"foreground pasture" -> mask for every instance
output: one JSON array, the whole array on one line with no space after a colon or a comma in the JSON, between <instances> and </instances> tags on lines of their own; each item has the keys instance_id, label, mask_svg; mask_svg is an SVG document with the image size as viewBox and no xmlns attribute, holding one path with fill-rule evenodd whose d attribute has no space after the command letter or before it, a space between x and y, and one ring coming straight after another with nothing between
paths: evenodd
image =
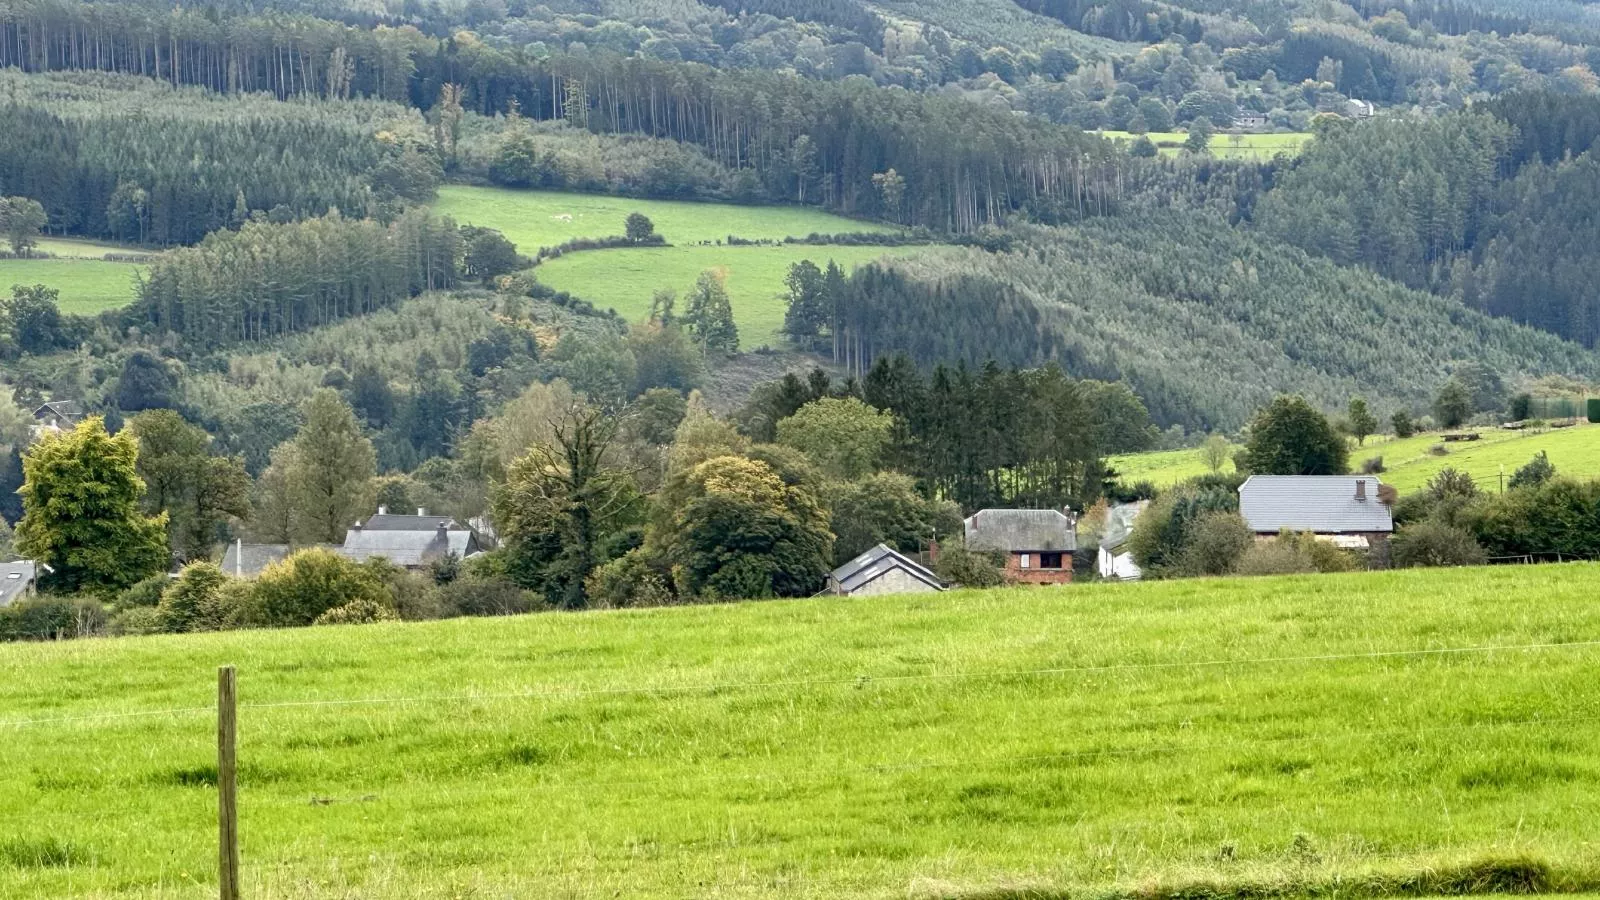
<instances>
[{"instance_id":1,"label":"foreground pasture","mask_svg":"<svg viewBox=\"0 0 1600 900\"><path fill-rule=\"evenodd\" d=\"M1600 812L1600 694L1593 675L1600 652L1600 566L1570 565L953 593L937 596L791 602L0 647L0 897L214 897L213 695L217 665L239 666L242 835L248 897L1101 897L1195 887L1217 897L1304 890L1352 895L1593 886L1600 868L1589 825Z\"/></svg>"}]
</instances>

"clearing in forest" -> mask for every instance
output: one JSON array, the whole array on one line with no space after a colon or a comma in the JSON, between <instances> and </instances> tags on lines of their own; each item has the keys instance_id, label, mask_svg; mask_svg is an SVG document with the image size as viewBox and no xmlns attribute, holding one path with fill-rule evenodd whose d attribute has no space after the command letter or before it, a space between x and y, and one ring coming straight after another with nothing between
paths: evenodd
<instances>
[{"instance_id":1,"label":"clearing in forest","mask_svg":"<svg viewBox=\"0 0 1600 900\"><path fill-rule=\"evenodd\" d=\"M1263 134L1233 134L1224 132L1212 134L1209 147L1212 155L1219 158L1267 161L1280 154L1297 156L1314 136L1308 132L1267 133ZM1155 144L1162 155L1175 155L1179 153L1188 137L1187 132L1152 132L1145 135ZM1096 133L1115 141L1131 143L1140 136L1128 132L1105 130Z\"/></svg>"},{"instance_id":2,"label":"clearing in forest","mask_svg":"<svg viewBox=\"0 0 1600 900\"><path fill-rule=\"evenodd\" d=\"M125 262L114 262L85 257L73 258L62 255L57 258L43 259L0 259L0 292L9 297L12 285L32 285L41 284L59 291L59 307L62 313L88 315L124 306L136 299L136 276L143 271L141 266ZM41 242L41 249L56 253L59 242ZM107 247L103 252L114 252L116 248Z\"/></svg>"},{"instance_id":3,"label":"clearing in forest","mask_svg":"<svg viewBox=\"0 0 1600 900\"><path fill-rule=\"evenodd\" d=\"M1596 888L1600 865L1589 825L1600 813L1600 718L1596 718L1600 565L1575 564L1002 590L863 599L831 599L0 646L0 895L10 898L215 897L215 670L220 663L239 667L240 803L246 896L405 898L428 896L998 897L1027 896L1348 896Z\"/></svg>"}]
</instances>

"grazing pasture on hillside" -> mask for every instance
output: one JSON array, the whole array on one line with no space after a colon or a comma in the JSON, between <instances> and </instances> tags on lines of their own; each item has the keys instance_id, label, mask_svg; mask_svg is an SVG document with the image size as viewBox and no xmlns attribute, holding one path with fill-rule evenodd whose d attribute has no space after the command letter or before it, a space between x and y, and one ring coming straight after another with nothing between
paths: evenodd
<instances>
[{"instance_id":1,"label":"grazing pasture on hillside","mask_svg":"<svg viewBox=\"0 0 1600 900\"><path fill-rule=\"evenodd\" d=\"M59 308L64 313L89 315L126 305L136 299L135 278L142 268L134 264L87 258L69 258L64 255L60 258L42 259L0 259L0 291L9 297L12 284L28 285L41 284L59 290Z\"/></svg>"},{"instance_id":2,"label":"grazing pasture on hillside","mask_svg":"<svg viewBox=\"0 0 1600 900\"><path fill-rule=\"evenodd\" d=\"M1600 812L1600 694L1592 674L1600 655L1600 566L1567 565L1019 589L850 600L837 599L0 646L0 894L10 898L197 898L215 895L214 680L221 663L239 667L241 825L247 897L866 897L1267 896L1300 893L1353 897L1600 886L1600 858L1588 826Z\"/></svg>"},{"instance_id":3,"label":"grazing pasture on hillside","mask_svg":"<svg viewBox=\"0 0 1600 900\"><path fill-rule=\"evenodd\" d=\"M1297 132L1254 134L1236 134L1223 132L1212 134L1209 146L1212 155L1224 159L1244 159L1266 161L1280 154L1297 156L1314 136L1308 132ZM1188 137L1188 132L1151 132L1146 135L1163 155L1177 155ZM1116 141L1132 143L1140 136L1132 133L1106 130L1097 133Z\"/></svg>"},{"instance_id":4,"label":"grazing pasture on hillside","mask_svg":"<svg viewBox=\"0 0 1600 900\"><path fill-rule=\"evenodd\" d=\"M555 246L572 239L624 235L625 218L636 211L650 217L657 231L668 243L679 245L724 241L731 235L748 240L807 236L813 233L891 232L888 226L844 218L806 207L761 206L649 200L607 195L450 185L441 187L433 209L464 224L499 229L526 255L533 256L541 247Z\"/></svg>"},{"instance_id":5,"label":"grazing pasture on hillside","mask_svg":"<svg viewBox=\"0 0 1600 900\"><path fill-rule=\"evenodd\" d=\"M787 307L783 299L784 281L790 266L802 260L811 260L824 270L831 259L847 270L886 256L903 256L932 251L930 247L906 247L781 245L777 246L697 246L658 248L632 248L571 253L545 263L536 270L540 282L590 301L601 309L613 308L627 320L636 322L648 316L653 294L661 289L672 290L680 297L678 311L683 313L685 296L703 271L713 269L724 272L742 349L782 345L784 338L780 333Z\"/></svg>"}]
</instances>

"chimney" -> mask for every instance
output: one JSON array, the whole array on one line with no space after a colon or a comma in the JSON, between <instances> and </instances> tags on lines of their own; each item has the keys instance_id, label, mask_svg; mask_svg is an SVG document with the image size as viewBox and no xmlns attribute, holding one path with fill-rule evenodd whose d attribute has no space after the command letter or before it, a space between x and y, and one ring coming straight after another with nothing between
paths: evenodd
<instances>
[{"instance_id":1,"label":"chimney","mask_svg":"<svg viewBox=\"0 0 1600 900\"><path fill-rule=\"evenodd\" d=\"M425 517L428 515L426 507L417 507L416 512L417 517Z\"/></svg>"},{"instance_id":2,"label":"chimney","mask_svg":"<svg viewBox=\"0 0 1600 900\"><path fill-rule=\"evenodd\" d=\"M242 577L242 538L236 538L236 547L235 545L236 554L234 572L235 577Z\"/></svg>"},{"instance_id":3,"label":"chimney","mask_svg":"<svg viewBox=\"0 0 1600 900\"><path fill-rule=\"evenodd\" d=\"M928 547L928 558L929 562L934 562L938 560L940 548L937 540L930 540Z\"/></svg>"},{"instance_id":4,"label":"chimney","mask_svg":"<svg viewBox=\"0 0 1600 900\"><path fill-rule=\"evenodd\" d=\"M1355 500L1359 502L1367 501L1366 480L1358 478L1355 483Z\"/></svg>"},{"instance_id":5,"label":"chimney","mask_svg":"<svg viewBox=\"0 0 1600 900\"><path fill-rule=\"evenodd\" d=\"M386 506L380 505L377 509L378 515L387 515L388 510Z\"/></svg>"}]
</instances>

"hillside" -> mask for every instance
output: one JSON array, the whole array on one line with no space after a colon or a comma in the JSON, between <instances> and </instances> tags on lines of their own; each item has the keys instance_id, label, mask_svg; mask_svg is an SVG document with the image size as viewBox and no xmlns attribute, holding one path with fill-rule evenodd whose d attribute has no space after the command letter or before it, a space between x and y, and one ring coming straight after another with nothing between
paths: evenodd
<instances>
[{"instance_id":1,"label":"hillside","mask_svg":"<svg viewBox=\"0 0 1600 900\"><path fill-rule=\"evenodd\" d=\"M9 297L11 286L43 284L59 291L59 307L63 313L89 315L128 304L136 298L137 275L143 270L139 265L88 258L63 258L46 259L0 259L0 291Z\"/></svg>"},{"instance_id":2,"label":"hillside","mask_svg":"<svg viewBox=\"0 0 1600 900\"><path fill-rule=\"evenodd\" d=\"M1600 810L1594 765L1600 734L1591 706L1600 567L1568 566L969 592L943 596L809 601L0 647L0 728L8 760L0 776L0 893L17 898L203 897L214 890L213 695L217 664L240 667L242 849L249 896L400 898L426 896L996 897L1206 883L1208 896L1231 897L1255 884L1339 890L1340 895L1456 893L1532 880L1531 887L1600 887L1600 866L1585 825Z\"/></svg>"},{"instance_id":3,"label":"hillside","mask_svg":"<svg viewBox=\"0 0 1600 900\"><path fill-rule=\"evenodd\" d=\"M1600 427L1581 424L1572 428L1523 431L1479 429L1480 439L1474 442L1444 442L1439 433L1427 433L1405 439L1369 438L1364 446L1350 448L1351 467L1358 467L1366 460L1381 456L1385 468L1379 477L1405 494L1421 489L1438 472L1449 467L1469 474L1485 492L1499 491L1501 474L1508 478L1537 454L1544 451L1560 474L1586 480L1600 477ZM1125 483L1148 482L1162 488L1209 472L1198 449L1130 454L1114 457L1107 461ZM1231 462L1224 465L1223 472L1234 471Z\"/></svg>"}]
</instances>

